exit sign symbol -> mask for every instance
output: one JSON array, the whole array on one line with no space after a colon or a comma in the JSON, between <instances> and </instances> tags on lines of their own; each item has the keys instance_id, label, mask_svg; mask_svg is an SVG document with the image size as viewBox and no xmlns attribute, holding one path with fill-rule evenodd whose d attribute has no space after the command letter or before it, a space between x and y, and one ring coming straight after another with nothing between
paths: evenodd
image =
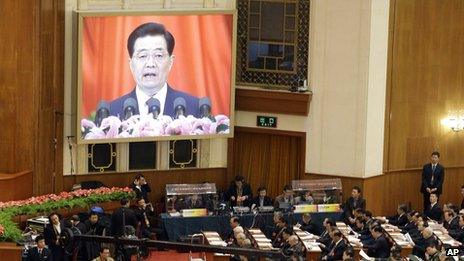
<instances>
[{"instance_id":1,"label":"exit sign symbol","mask_svg":"<svg viewBox=\"0 0 464 261\"><path fill-rule=\"evenodd\" d=\"M259 127L276 128L277 126L277 117L269 116L257 116L257 126Z\"/></svg>"}]
</instances>

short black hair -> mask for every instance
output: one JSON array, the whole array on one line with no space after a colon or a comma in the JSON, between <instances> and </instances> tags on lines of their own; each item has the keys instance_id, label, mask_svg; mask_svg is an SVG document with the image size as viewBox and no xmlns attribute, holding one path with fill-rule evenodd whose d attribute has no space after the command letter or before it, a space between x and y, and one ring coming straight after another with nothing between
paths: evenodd
<instances>
[{"instance_id":1,"label":"short black hair","mask_svg":"<svg viewBox=\"0 0 464 261\"><path fill-rule=\"evenodd\" d=\"M372 227L372 230L379 233L383 233L383 228L379 225Z\"/></svg>"},{"instance_id":2,"label":"short black hair","mask_svg":"<svg viewBox=\"0 0 464 261\"><path fill-rule=\"evenodd\" d=\"M159 23L149 22L150 23L145 23L137 27L129 36L127 42L127 47L129 55L132 59L135 41L139 38L147 36L152 36L161 35L165 38L167 46L167 50L170 56L172 55L175 45L175 41L173 35L168 31L166 29L164 25Z\"/></svg>"},{"instance_id":3,"label":"short black hair","mask_svg":"<svg viewBox=\"0 0 464 261\"><path fill-rule=\"evenodd\" d=\"M35 242L37 243L41 240L44 240L44 236L41 234L39 235L35 238Z\"/></svg>"},{"instance_id":4,"label":"short black hair","mask_svg":"<svg viewBox=\"0 0 464 261\"><path fill-rule=\"evenodd\" d=\"M287 184L287 185L284 186L283 191L292 190L292 187L291 186Z\"/></svg>"},{"instance_id":5,"label":"short black hair","mask_svg":"<svg viewBox=\"0 0 464 261\"><path fill-rule=\"evenodd\" d=\"M347 247L344 252L345 255L351 258L354 258L354 252L352 247Z\"/></svg>"},{"instance_id":6,"label":"short black hair","mask_svg":"<svg viewBox=\"0 0 464 261\"><path fill-rule=\"evenodd\" d=\"M431 156L432 156L436 155L439 159L440 157L440 153L437 151L433 151L431 154Z\"/></svg>"},{"instance_id":7,"label":"short black hair","mask_svg":"<svg viewBox=\"0 0 464 261\"><path fill-rule=\"evenodd\" d=\"M357 190L358 193L361 193L361 188L358 186L353 186L352 190Z\"/></svg>"},{"instance_id":8,"label":"short black hair","mask_svg":"<svg viewBox=\"0 0 464 261\"><path fill-rule=\"evenodd\" d=\"M232 222L237 223L239 223L239 218L237 217L233 217L231 218Z\"/></svg>"},{"instance_id":9,"label":"short black hair","mask_svg":"<svg viewBox=\"0 0 464 261\"><path fill-rule=\"evenodd\" d=\"M126 198L122 198L120 201L121 206L124 206L130 201Z\"/></svg>"},{"instance_id":10,"label":"short black hair","mask_svg":"<svg viewBox=\"0 0 464 261\"><path fill-rule=\"evenodd\" d=\"M100 250L100 253L103 253L105 249L106 250L110 250L109 247L105 246L102 246Z\"/></svg>"},{"instance_id":11,"label":"short black hair","mask_svg":"<svg viewBox=\"0 0 464 261\"><path fill-rule=\"evenodd\" d=\"M144 175L142 174L137 174L134 179L134 180L138 180L143 177L144 179Z\"/></svg>"},{"instance_id":12,"label":"short black hair","mask_svg":"<svg viewBox=\"0 0 464 261\"><path fill-rule=\"evenodd\" d=\"M368 217L372 217L373 216L371 211L367 210L365 212L365 216Z\"/></svg>"},{"instance_id":13,"label":"short black hair","mask_svg":"<svg viewBox=\"0 0 464 261\"><path fill-rule=\"evenodd\" d=\"M408 208L406 204L401 204L398 206L398 210L399 209L404 212L406 213Z\"/></svg>"},{"instance_id":14,"label":"short black hair","mask_svg":"<svg viewBox=\"0 0 464 261\"><path fill-rule=\"evenodd\" d=\"M330 218L327 218L327 222L325 223L327 223L331 226L335 226L336 224L334 220Z\"/></svg>"},{"instance_id":15,"label":"short black hair","mask_svg":"<svg viewBox=\"0 0 464 261\"><path fill-rule=\"evenodd\" d=\"M54 212L53 212L48 215L48 219L51 225L52 223L51 218L53 218L51 217L55 215L59 218L57 219L61 219L60 215L58 213Z\"/></svg>"},{"instance_id":16,"label":"short black hair","mask_svg":"<svg viewBox=\"0 0 464 261\"><path fill-rule=\"evenodd\" d=\"M338 237L342 237L342 234L340 230L336 229L335 231L334 229L333 235Z\"/></svg>"},{"instance_id":17,"label":"short black hair","mask_svg":"<svg viewBox=\"0 0 464 261\"><path fill-rule=\"evenodd\" d=\"M258 193L258 194L262 191L266 191L267 190L266 187L262 186L260 187L259 187L257 191Z\"/></svg>"},{"instance_id":18,"label":"short black hair","mask_svg":"<svg viewBox=\"0 0 464 261\"><path fill-rule=\"evenodd\" d=\"M237 181L244 182L244 177L240 175L238 175L236 176L234 181L236 181L239 182Z\"/></svg>"}]
</instances>

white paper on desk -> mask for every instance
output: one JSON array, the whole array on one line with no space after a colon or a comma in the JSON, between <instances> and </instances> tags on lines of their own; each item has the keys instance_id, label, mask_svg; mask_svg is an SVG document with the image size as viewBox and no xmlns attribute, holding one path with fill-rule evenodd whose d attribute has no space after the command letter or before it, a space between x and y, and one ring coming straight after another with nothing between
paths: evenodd
<instances>
[{"instance_id":1,"label":"white paper on desk","mask_svg":"<svg viewBox=\"0 0 464 261\"><path fill-rule=\"evenodd\" d=\"M252 236L256 239L261 238L265 238L267 237L263 234L255 234Z\"/></svg>"},{"instance_id":2,"label":"white paper on desk","mask_svg":"<svg viewBox=\"0 0 464 261\"><path fill-rule=\"evenodd\" d=\"M362 258L364 260L373 260L375 259L370 257L366 254L368 253L363 252L365 251L361 249L359 253L359 254Z\"/></svg>"},{"instance_id":3,"label":"white paper on desk","mask_svg":"<svg viewBox=\"0 0 464 261\"><path fill-rule=\"evenodd\" d=\"M227 243L223 241L209 241L209 244L212 245L217 246L221 246L226 247L227 245Z\"/></svg>"},{"instance_id":4,"label":"white paper on desk","mask_svg":"<svg viewBox=\"0 0 464 261\"><path fill-rule=\"evenodd\" d=\"M223 241L222 238L218 237L215 236L215 237L206 236L206 239L209 241Z\"/></svg>"},{"instance_id":5,"label":"white paper on desk","mask_svg":"<svg viewBox=\"0 0 464 261\"><path fill-rule=\"evenodd\" d=\"M214 232L210 232L211 231L207 232L203 232L204 236L207 237L220 237L220 235L216 232L212 231Z\"/></svg>"},{"instance_id":6,"label":"white paper on desk","mask_svg":"<svg viewBox=\"0 0 464 261\"><path fill-rule=\"evenodd\" d=\"M415 244L411 237L409 233L406 233L405 236L406 240L410 243L411 246L415 246Z\"/></svg>"},{"instance_id":7,"label":"white paper on desk","mask_svg":"<svg viewBox=\"0 0 464 261\"><path fill-rule=\"evenodd\" d=\"M251 234L262 233L260 229L249 229L249 231Z\"/></svg>"},{"instance_id":8,"label":"white paper on desk","mask_svg":"<svg viewBox=\"0 0 464 261\"><path fill-rule=\"evenodd\" d=\"M304 244L306 249L312 252L322 252L322 251L317 243L313 242L311 242L303 241L303 245Z\"/></svg>"},{"instance_id":9,"label":"white paper on desk","mask_svg":"<svg viewBox=\"0 0 464 261\"><path fill-rule=\"evenodd\" d=\"M266 238L255 238L256 242L259 243L268 243L272 242L270 239Z\"/></svg>"}]
</instances>

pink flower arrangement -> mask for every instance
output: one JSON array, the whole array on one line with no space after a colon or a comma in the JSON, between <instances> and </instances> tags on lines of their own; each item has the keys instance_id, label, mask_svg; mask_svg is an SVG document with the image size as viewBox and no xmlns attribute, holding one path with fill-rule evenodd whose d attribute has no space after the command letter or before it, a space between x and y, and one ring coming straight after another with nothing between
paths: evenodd
<instances>
[{"instance_id":1,"label":"pink flower arrangement","mask_svg":"<svg viewBox=\"0 0 464 261\"><path fill-rule=\"evenodd\" d=\"M97 194L102 195L116 193L116 192L133 193L132 189L127 187L123 188L114 187L110 188L102 187L97 189L81 189L69 192L62 192L58 195L54 194L50 194L33 197L23 200L12 201L4 202L0 202L0 209L11 207L16 207L28 205L33 205L42 204L51 201L57 201L70 199L74 198L85 197Z\"/></svg>"},{"instance_id":2,"label":"pink flower arrangement","mask_svg":"<svg viewBox=\"0 0 464 261\"><path fill-rule=\"evenodd\" d=\"M196 118L190 115L186 117L182 116L174 120L168 116L160 116L155 119L151 113L145 116L135 115L124 121L120 121L116 116L110 116L102 120L101 126L96 126L94 122L86 119L81 119L81 129L84 139L98 139L121 138L147 137L158 136L181 135L200 135L223 134L229 133L230 119L224 115L219 115L209 118Z\"/></svg>"}]
</instances>

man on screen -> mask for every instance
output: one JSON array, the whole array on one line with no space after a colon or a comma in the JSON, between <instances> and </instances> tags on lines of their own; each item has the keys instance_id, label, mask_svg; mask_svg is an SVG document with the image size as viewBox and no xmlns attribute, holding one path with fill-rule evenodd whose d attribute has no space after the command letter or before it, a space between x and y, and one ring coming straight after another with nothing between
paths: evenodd
<instances>
[{"instance_id":1,"label":"man on screen","mask_svg":"<svg viewBox=\"0 0 464 261\"><path fill-rule=\"evenodd\" d=\"M173 89L167 82L168 77L173 64L174 58L173 51L175 43L173 35L165 29L164 25L150 22L138 26L129 36L127 43L127 47L130 59L129 64L136 86L131 92L116 99L110 103L110 114L118 117L123 120L128 118L128 116L137 114L146 115L153 110L152 104L157 104L158 115L167 115L176 118L181 114L186 115L200 116L199 107L199 99L186 93Z\"/></svg>"}]
</instances>

